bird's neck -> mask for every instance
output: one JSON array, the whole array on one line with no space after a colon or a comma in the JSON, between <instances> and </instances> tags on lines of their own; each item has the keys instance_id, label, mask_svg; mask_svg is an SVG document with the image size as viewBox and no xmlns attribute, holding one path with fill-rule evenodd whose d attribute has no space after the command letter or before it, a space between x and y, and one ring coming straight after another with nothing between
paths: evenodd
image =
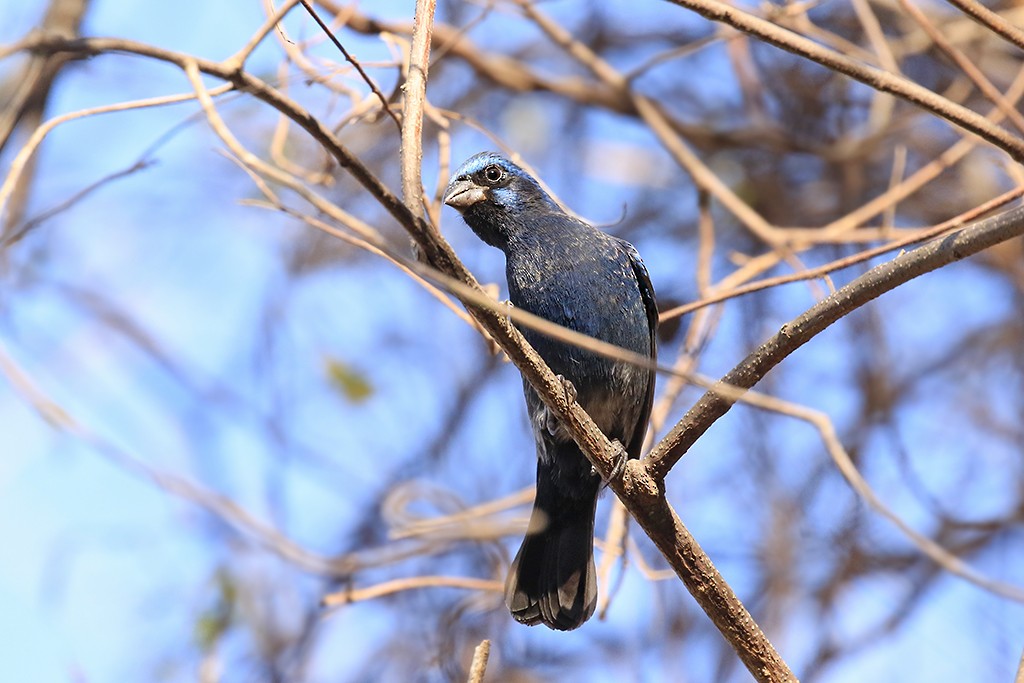
<instances>
[{"instance_id":1,"label":"bird's neck","mask_svg":"<svg viewBox=\"0 0 1024 683\"><path fill-rule=\"evenodd\" d=\"M504 207L482 202L466 210L463 217L472 230L486 243L500 249L507 254L512 246L526 242L545 241L551 228L559 223L558 217L567 218L555 204L547 202L534 202L514 207Z\"/></svg>"}]
</instances>

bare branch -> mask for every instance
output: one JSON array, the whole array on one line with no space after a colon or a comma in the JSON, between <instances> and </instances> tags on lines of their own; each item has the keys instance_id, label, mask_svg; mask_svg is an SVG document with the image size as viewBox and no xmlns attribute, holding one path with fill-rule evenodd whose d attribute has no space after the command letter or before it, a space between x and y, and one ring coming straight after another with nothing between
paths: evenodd
<instances>
[{"instance_id":1,"label":"bare branch","mask_svg":"<svg viewBox=\"0 0 1024 683\"><path fill-rule=\"evenodd\" d=\"M1005 193L956 217L931 228L927 228L912 232L905 237L880 246L862 251L815 268L802 270L792 274L763 279L743 286L707 295L697 301L675 307L661 313L660 320L663 322L729 299L784 284L812 279L867 261L883 254L934 238L950 230L965 224L1024 195L1024 186Z\"/></svg>"},{"instance_id":2,"label":"bare branch","mask_svg":"<svg viewBox=\"0 0 1024 683\"><path fill-rule=\"evenodd\" d=\"M907 0L899 0L901 6L925 31L934 42L971 80L988 99L993 102L1008 119L1012 122L1019 132L1024 132L1024 116L1009 103L998 90L970 60L948 40L920 8Z\"/></svg>"},{"instance_id":3,"label":"bare branch","mask_svg":"<svg viewBox=\"0 0 1024 683\"><path fill-rule=\"evenodd\" d=\"M411 44L407 79L404 85L404 98L401 155L401 165L404 202L409 211L418 216L423 215L422 152L422 136L423 114L431 44L431 37L436 0L417 0L414 21L413 39Z\"/></svg>"},{"instance_id":4,"label":"bare branch","mask_svg":"<svg viewBox=\"0 0 1024 683\"><path fill-rule=\"evenodd\" d=\"M483 683L490 651L490 640L484 639L475 649L469 674L468 683Z\"/></svg>"},{"instance_id":5,"label":"bare branch","mask_svg":"<svg viewBox=\"0 0 1024 683\"><path fill-rule=\"evenodd\" d=\"M818 432L827 451L841 474L855 492L873 509L892 523L924 554L945 570L987 591L1020 602L1024 602L1024 588L991 579L981 574L934 541L918 532L882 502L860 472L839 439L831 419L823 412L752 391L746 391L724 385L711 379L698 376L694 378L696 383L728 395L732 399L752 406L790 416L811 424Z\"/></svg>"},{"instance_id":6,"label":"bare branch","mask_svg":"<svg viewBox=\"0 0 1024 683\"><path fill-rule=\"evenodd\" d=\"M373 80L366 72L358 60L354 59L344 46L319 16L307 0L298 0L345 58L357 71L368 86L381 103L383 109L394 121L401 131L403 125L391 107L387 99Z\"/></svg>"},{"instance_id":7,"label":"bare branch","mask_svg":"<svg viewBox=\"0 0 1024 683\"><path fill-rule=\"evenodd\" d=\"M1002 214L986 219L946 237L938 239L876 267L856 279L781 328L779 332L725 375L720 382L729 386L749 389L786 357L844 315L913 278L974 254L996 244L1024 234L1024 207L1018 207ZM646 461L650 476L660 481L701 435L734 404L735 399L712 391L706 393L684 416L655 448Z\"/></svg>"},{"instance_id":8,"label":"bare branch","mask_svg":"<svg viewBox=\"0 0 1024 683\"><path fill-rule=\"evenodd\" d=\"M495 580L488 580L469 577L429 576L420 576L410 578L393 580L362 589L346 590L324 596L321 604L326 607L336 607L357 602L373 599L398 592L431 587L448 587L479 591L498 592L502 591L502 582Z\"/></svg>"},{"instance_id":9,"label":"bare branch","mask_svg":"<svg viewBox=\"0 0 1024 683\"><path fill-rule=\"evenodd\" d=\"M791 31L717 0L669 0L673 3L696 12L710 20L724 23L784 50L806 58L862 82L879 91L890 93L917 105L986 140L1007 153L1018 162L1024 162L1024 141L987 121L984 117L905 78L858 62L842 54L824 47Z\"/></svg>"},{"instance_id":10,"label":"bare branch","mask_svg":"<svg viewBox=\"0 0 1024 683\"><path fill-rule=\"evenodd\" d=\"M983 26L989 29L1015 45L1024 51L1024 31L1007 21L1002 17L975 0L946 0L951 4L955 6Z\"/></svg>"}]
</instances>

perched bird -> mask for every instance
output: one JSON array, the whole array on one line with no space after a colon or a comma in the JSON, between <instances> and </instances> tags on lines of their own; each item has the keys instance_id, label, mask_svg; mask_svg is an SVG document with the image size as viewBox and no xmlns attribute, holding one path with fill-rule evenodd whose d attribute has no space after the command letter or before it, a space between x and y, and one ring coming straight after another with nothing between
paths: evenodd
<instances>
[{"instance_id":1,"label":"perched bird","mask_svg":"<svg viewBox=\"0 0 1024 683\"><path fill-rule=\"evenodd\" d=\"M510 303L557 324L654 359L657 311L651 279L632 244L608 235L562 211L527 172L494 152L484 152L469 158L454 174L443 201L461 212L466 223L485 242L504 251ZM537 488L528 532L512 564L505 588L505 601L515 620L530 625L541 623L558 630L575 630L594 614L597 596L593 543L596 503L602 481L559 420L548 411L533 389L524 381L525 398L537 448ZM655 379L653 371L604 357L524 328L524 336L554 372L562 377L569 397L575 397L609 439L621 447L623 457L638 458L651 409Z\"/></svg>"}]
</instances>

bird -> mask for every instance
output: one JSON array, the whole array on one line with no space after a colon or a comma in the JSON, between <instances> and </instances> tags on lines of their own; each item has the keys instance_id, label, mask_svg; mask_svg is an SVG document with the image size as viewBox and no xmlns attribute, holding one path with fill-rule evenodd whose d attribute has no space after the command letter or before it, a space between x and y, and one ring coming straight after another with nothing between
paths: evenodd
<instances>
[{"instance_id":1,"label":"bird","mask_svg":"<svg viewBox=\"0 0 1024 683\"><path fill-rule=\"evenodd\" d=\"M653 285L637 250L628 242L608 234L563 211L529 173L496 152L482 152L469 158L454 172L443 196L444 203L456 209L470 229L484 242L505 254L509 304L550 321L655 360L658 313ZM529 625L543 624L560 632L577 629L593 615L597 601L596 571L593 556L595 514L602 481L562 423L546 407L524 377L525 402L538 453L536 494L526 536L510 567L505 586L505 603L516 621ZM639 457L650 415L655 383L653 369L609 358L525 328L522 335L563 382L568 396L582 406L625 459Z\"/></svg>"}]
</instances>

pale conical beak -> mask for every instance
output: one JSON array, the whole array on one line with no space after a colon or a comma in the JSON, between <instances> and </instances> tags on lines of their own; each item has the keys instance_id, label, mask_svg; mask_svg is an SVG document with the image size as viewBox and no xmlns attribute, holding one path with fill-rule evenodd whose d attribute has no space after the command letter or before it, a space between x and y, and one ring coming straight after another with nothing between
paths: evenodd
<instances>
[{"instance_id":1,"label":"pale conical beak","mask_svg":"<svg viewBox=\"0 0 1024 683\"><path fill-rule=\"evenodd\" d=\"M485 200L486 196L485 190L467 178L456 178L449 185L443 199L444 203L460 211L460 212L475 204Z\"/></svg>"}]
</instances>

